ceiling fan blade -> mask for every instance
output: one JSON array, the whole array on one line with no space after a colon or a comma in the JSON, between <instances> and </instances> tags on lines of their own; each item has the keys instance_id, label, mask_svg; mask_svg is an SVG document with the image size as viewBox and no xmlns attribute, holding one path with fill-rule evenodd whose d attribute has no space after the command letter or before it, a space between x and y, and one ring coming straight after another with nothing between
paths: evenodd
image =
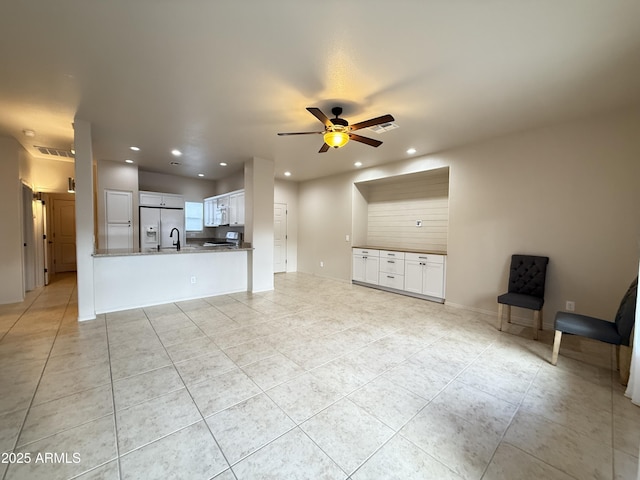
<instances>
[{"instance_id":1,"label":"ceiling fan blade","mask_svg":"<svg viewBox=\"0 0 640 480\"><path fill-rule=\"evenodd\" d=\"M328 151L330 147L328 144L324 143L318 152L319 153L324 153Z\"/></svg>"},{"instance_id":2,"label":"ceiling fan blade","mask_svg":"<svg viewBox=\"0 0 640 480\"><path fill-rule=\"evenodd\" d=\"M314 107L307 107L307 110L312 114L321 122L326 126L324 127L329 127L333 126L333 124L329 118L318 108Z\"/></svg>"},{"instance_id":3,"label":"ceiling fan blade","mask_svg":"<svg viewBox=\"0 0 640 480\"><path fill-rule=\"evenodd\" d=\"M289 132L287 133L279 133L276 135L284 136L295 135L299 135L318 134L322 134L325 132Z\"/></svg>"},{"instance_id":4,"label":"ceiling fan blade","mask_svg":"<svg viewBox=\"0 0 640 480\"><path fill-rule=\"evenodd\" d=\"M373 147L378 147L384 142L366 137L364 137L354 134L349 134L350 139L355 141L369 145Z\"/></svg>"},{"instance_id":5,"label":"ceiling fan blade","mask_svg":"<svg viewBox=\"0 0 640 480\"><path fill-rule=\"evenodd\" d=\"M378 117L351 125L350 130L352 131L373 126L385 123L393 122L395 120L393 116L389 114Z\"/></svg>"}]
</instances>

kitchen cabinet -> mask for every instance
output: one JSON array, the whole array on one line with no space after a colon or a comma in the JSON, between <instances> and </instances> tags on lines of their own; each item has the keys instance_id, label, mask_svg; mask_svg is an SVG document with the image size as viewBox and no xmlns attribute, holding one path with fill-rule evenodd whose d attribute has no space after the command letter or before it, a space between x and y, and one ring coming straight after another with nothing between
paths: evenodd
<instances>
[{"instance_id":1,"label":"kitchen cabinet","mask_svg":"<svg viewBox=\"0 0 640 480\"><path fill-rule=\"evenodd\" d=\"M206 198L204 200L204 225L207 227L215 227L223 225L238 226L243 226L245 222L245 199L244 190L241 190Z\"/></svg>"},{"instance_id":2,"label":"kitchen cabinet","mask_svg":"<svg viewBox=\"0 0 640 480\"><path fill-rule=\"evenodd\" d=\"M407 253L405 257L405 290L409 292L439 299L444 299L445 277L445 255L427 254Z\"/></svg>"},{"instance_id":3,"label":"kitchen cabinet","mask_svg":"<svg viewBox=\"0 0 640 480\"><path fill-rule=\"evenodd\" d=\"M379 251L371 249L353 249L353 281L362 282L370 284L377 285L379 281Z\"/></svg>"},{"instance_id":4,"label":"kitchen cabinet","mask_svg":"<svg viewBox=\"0 0 640 480\"><path fill-rule=\"evenodd\" d=\"M155 192L139 191L139 206L152 206L168 208L184 208L184 197L181 195Z\"/></svg>"},{"instance_id":5,"label":"kitchen cabinet","mask_svg":"<svg viewBox=\"0 0 640 480\"><path fill-rule=\"evenodd\" d=\"M211 227L218 226L215 223L215 211L217 207L217 202L215 197L204 198L204 227Z\"/></svg>"},{"instance_id":6,"label":"kitchen cabinet","mask_svg":"<svg viewBox=\"0 0 640 480\"><path fill-rule=\"evenodd\" d=\"M229 195L229 225L234 226L239 226L244 225L245 219L245 198L244 191L238 191L240 192L235 192Z\"/></svg>"},{"instance_id":7,"label":"kitchen cabinet","mask_svg":"<svg viewBox=\"0 0 640 480\"><path fill-rule=\"evenodd\" d=\"M386 287L400 290L404 290L405 276L405 253L397 251L390 251L380 250L379 271L379 279L378 284Z\"/></svg>"},{"instance_id":8,"label":"kitchen cabinet","mask_svg":"<svg viewBox=\"0 0 640 480\"><path fill-rule=\"evenodd\" d=\"M106 226L105 230L106 236L106 249L130 249L133 245L133 214L132 199L133 193L130 191L105 190L105 216Z\"/></svg>"}]
</instances>

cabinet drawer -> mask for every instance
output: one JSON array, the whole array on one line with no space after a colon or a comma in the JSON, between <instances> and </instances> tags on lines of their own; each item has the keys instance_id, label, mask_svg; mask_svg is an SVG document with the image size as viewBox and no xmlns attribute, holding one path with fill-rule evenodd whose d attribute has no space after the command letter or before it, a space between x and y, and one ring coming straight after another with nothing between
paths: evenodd
<instances>
[{"instance_id":1,"label":"cabinet drawer","mask_svg":"<svg viewBox=\"0 0 640 480\"><path fill-rule=\"evenodd\" d=\"M404 275L400 275L382 272L379 272L379 285L400 290L404 290Z\"/></svg>"},{"instance_id":2,"label":"cabinet drawer","mask_svg":"<svg viewBox=\"0 0 640 480\"><path fill-rule=\"evenodd\" d=\"M380 255L381 259L384 258L393 259L404 260L405 258L405 252L394 251L380 250Z\"/></svg>"},{"instance_id":3,"label":"cabinet drawer","mask_svg":"<svg viewBox=\"0 0 640 480\"><path fill-rule=\"evenodd\" d=\"M360 255L374 257L379 257L380 255L380 250L370 249L353 248L351 252L355 255Z\"/></svg>"},{"instance_id":4,"label":"cabinet drawer","mask_svg":"<svg viewBox=\"0 0 640 480\"><path fill-rule=\"evenodd\" d=\"M437 263L443 264L445 256L436 254L431 254L423 253L425 254L413 253L405 253L405 260L410 261Z\"/></svg>"},{"instance_id":5,"label":"cabinet drawer","mask_svg":"<svg viewBox=\"0 0 640 480\"><path fill-rule=\"evenodd\" d=\"M404 259L386 258L381 256L379 266L380 272L383 272L393 274L404 275L405 271L405 263Z\"/></svg>"}]
</instances>

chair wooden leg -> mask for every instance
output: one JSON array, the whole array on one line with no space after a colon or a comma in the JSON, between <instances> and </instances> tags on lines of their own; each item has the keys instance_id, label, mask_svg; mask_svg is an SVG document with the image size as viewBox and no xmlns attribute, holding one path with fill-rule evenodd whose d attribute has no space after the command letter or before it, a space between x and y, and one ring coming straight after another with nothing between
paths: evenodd
<instances>
[{"instance_id":1,"label":"chair wooden leg","mask_svg":"<svg viewBox=\"0 0 640 480\"><path fill-rule=\"evenodd\" d=\"M507 321L508 323L512 323L511 320L511 305L507 305Z\"/></svg>"},{"instance_id":2,"label":"chair wooden leg","mask_svg":"<svg viewBox=\"0 0 640 480\"><path fill-rule=\"evenodd\" d=\"M503 304L499 303L498 306L498 330L501 331L502 331L503 327Z\"/></svg>"},{"instance_id":3,"label":"chair wooden leg","mask_svg":"<svg viewBox=\"0 0 640 480\"><path fill-rule=\"evenodd\" d=\"M630 367L632 350L629 346L621 345L619 348L619 360L620 380L621 384L626 386L628 382L630 373Z\"/></svg>"},{"instance_id":4,"label":"chair wooden leg","mask_svg":"<svg viewBox=\"0 0 640 480\"><path fill-rule=\"evenodd\" d=\"M551 362L552 365L556 365L558 357L560 346L562 334L562 332L556 329L555 334L553 348Z\"/></svg>"},{"instance_id":5,"label":"chair wooden leg","mask_svg":"<svg viewBox=\"0 0 640 480\"><path fill-rule=\"evenodd\" d=\"M533 338L534 340L538 340L538 332L540 325L540 311L534 310L533 321Z\"/></svg>"},{"instance_id":6,"label":"chair wooden leg","mask_svg":"<svg viewBox=\"0 0 640 480\"><path fill-rule=\"evenodd\" d=\"M543 331L543 308L541 308L539 314L539 330Z\"/></svg>"}]
</instances>

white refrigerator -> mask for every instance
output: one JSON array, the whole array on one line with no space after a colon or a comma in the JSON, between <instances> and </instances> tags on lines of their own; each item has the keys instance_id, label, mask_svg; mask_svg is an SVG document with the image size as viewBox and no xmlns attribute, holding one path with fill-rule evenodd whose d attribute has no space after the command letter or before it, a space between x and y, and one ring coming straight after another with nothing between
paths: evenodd
<instances>
[{"instance_id":1,"label":"white refrigerator","mask_svg":"<svg viewBox=\"0 0 640 480\"><path fill-rule=\"evenodd\" d=\"M185 227L184 209L180 208L166 208L141 206L139 218L140 220L140 247L143 251L152 249L163 248L175 248L175 244L179 237L181 245L186 241L184 237ZM178 237L174 231L172 239L169 234L175 227L178 231Z\"/></svg>"}]
</instances>

